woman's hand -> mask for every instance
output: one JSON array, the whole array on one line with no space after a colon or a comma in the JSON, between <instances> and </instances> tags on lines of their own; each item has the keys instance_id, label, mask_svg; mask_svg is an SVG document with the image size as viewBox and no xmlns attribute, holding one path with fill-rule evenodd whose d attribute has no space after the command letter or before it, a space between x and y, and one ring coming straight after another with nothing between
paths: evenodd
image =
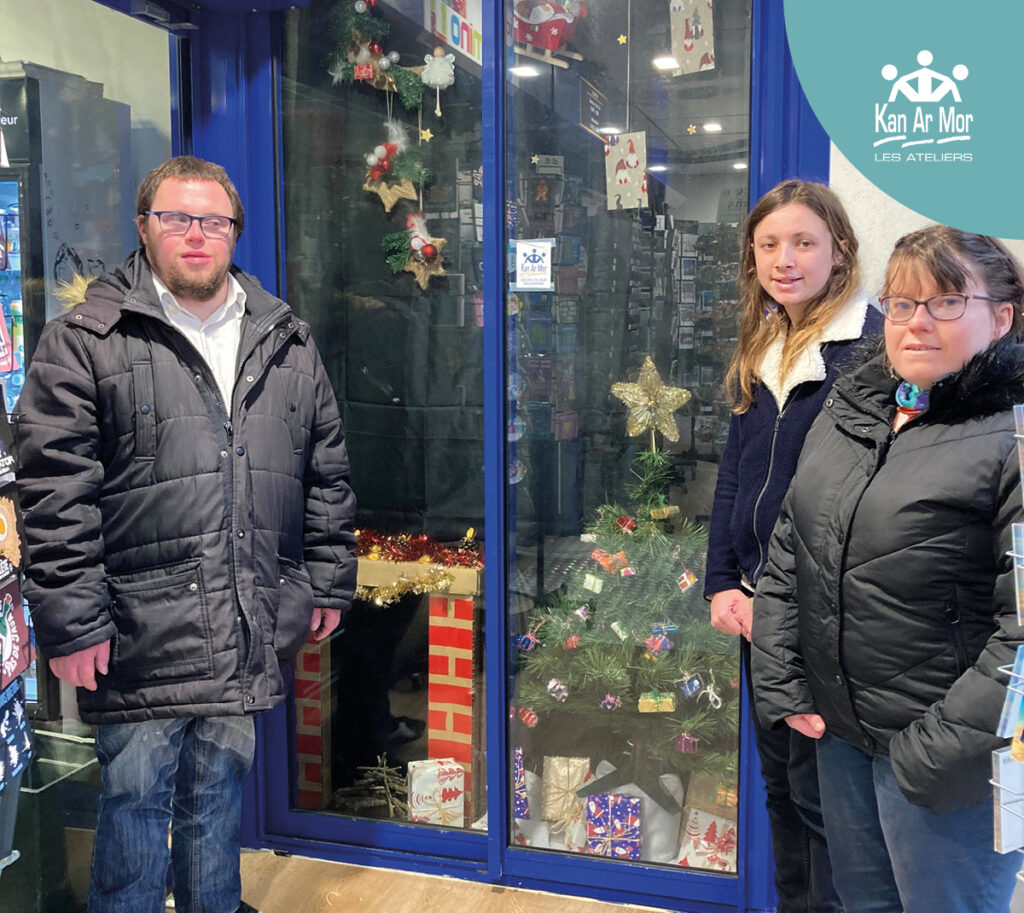
<instances>
[{"instance_id":1,"label":"woman's hand","mask_svg":"<svg viewBox=\"0 0 1024 913\"><path fill-rule=\"evenodd\" d=\"M712 626L726 634L741 635L750 640L752 623L752 598L737 588L716 593L711 597L710 618Z\"/></svg>"},{"instance_id":2,"label":"woman's hand","mask_svg":"<svg viewBox=\"0 0 1024 913\"><path fill-rule=\"evenodd\" d=\"M825 733L826 727L823 718L817 714L795 714L786 718L785 721L789 726L801 734L809 738L818 739Z\"/></svg>"}]
</instances>

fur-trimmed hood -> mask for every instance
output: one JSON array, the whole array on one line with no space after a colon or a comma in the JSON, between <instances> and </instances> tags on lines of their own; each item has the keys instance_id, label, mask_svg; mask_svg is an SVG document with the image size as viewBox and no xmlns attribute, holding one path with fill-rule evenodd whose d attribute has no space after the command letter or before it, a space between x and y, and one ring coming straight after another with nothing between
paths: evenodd
<instances>
[{"instance_id":1,"label":"fur-trimmed hood","mask_svg":"<svg viewBox=\"0 0 1024 913\"><path fill-rule=\"evenodd\" d=\"M932 387L929 408L918 420L924 422L943 422L953 424L975 418L982 418L1008 410L1015 404L1024 403L1024 346L1018 338L1008 335L972 358L962 370L943 377ZM891 372L885 353L876 345L864 345L852 356L849 369L836 385L836 392L872 411L882 410L889 415L900 379Z\"/></svg>"}]
</instances>

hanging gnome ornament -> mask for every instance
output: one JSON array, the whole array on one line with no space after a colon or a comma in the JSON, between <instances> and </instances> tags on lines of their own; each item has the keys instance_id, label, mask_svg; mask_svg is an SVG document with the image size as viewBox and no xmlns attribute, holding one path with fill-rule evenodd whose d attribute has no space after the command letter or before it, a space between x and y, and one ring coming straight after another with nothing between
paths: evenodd
<instances>
[{"instance_id":1,"label":"hanging gnome ornament","mask_svg":"<svg viewBox=\"0 0 1024 913\"><path fill-rule=\"evenodd\" d=\"M425 64L420 76L424 85L435 88L436 98L435 116L441 117L442 112L440 106L439 94L441 89L445 89L453 85L455 78L454 63L455 59L454 54L445 54L441 47L435 47L433 54L424 56Z\"/></svg>"}]
</instances>

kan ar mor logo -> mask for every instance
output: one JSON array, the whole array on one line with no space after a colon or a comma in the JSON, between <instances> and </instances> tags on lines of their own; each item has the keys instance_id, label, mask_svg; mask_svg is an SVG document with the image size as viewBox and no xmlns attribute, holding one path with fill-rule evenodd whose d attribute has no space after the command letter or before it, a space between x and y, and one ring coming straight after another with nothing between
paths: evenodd
<instances>
[{"instance_id":1,"label":"kan ar mor logo","mask_svg":"<svg viewBox=\"0 0 1024 913\"><path fill-rule=\"evenodd\" d=\"M956 63L948 76L931 68L933 56L929 50L921 50L916 57L918 67L901 75L897 66L890 63L882 67L881 76L891 85L886 102L875 102L874 121L874 157L876 162L921 162L944 163L973 161L973 154L964 147L970 143L974 115L965 108L960 89L969 74L968 66Z\"/></svg>"}]
</instances>

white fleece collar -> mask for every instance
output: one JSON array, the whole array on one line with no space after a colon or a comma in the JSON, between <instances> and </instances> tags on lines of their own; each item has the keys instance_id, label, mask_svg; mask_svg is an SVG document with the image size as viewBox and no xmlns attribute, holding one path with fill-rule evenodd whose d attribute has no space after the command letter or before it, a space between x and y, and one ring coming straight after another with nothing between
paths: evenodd
<instances>
[{"instance_id":1,"label":"white fleece collar","mask_svg":"<svg viewBox=\"0 0 1024 913\"><path fill-rule=\"evenodd\" d=\"M784 384L780 380L781 359L786 339L784 334L777 335L764 353L758 368L758 373L763 384L772 393L780 411L791 391L799 384L810 381L823 381L826 376L826 368L820 346L829 342L855 340L861 336L869 305L867 295L862 290L856 298L838 312L823 329L816 345L808 345L799 355L785 379Z\"/></svg>"}]
</instances>

